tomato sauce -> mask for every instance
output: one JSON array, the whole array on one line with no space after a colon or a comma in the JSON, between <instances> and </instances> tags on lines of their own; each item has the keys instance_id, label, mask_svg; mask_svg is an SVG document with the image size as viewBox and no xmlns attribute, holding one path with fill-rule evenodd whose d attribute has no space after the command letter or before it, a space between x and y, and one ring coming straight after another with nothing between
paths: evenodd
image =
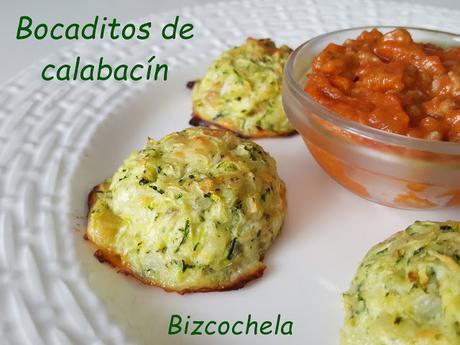
<instances>
[{"instance_id":1,"label":"tomato sauce","mask_svg":"<svg viewBox=\"0 0 460 345\"><path fill-rule=\"evenodd\" d=\"M362 32L356 39L347 40L341 45L331 43L313 60L312 67L304 91L331 110L347 118L384 131L430 140L460 142L460 47L445 49L429 43L415 43L407 30L400 28L384 34L376 29Z\"/></svg>"}]
</instances>

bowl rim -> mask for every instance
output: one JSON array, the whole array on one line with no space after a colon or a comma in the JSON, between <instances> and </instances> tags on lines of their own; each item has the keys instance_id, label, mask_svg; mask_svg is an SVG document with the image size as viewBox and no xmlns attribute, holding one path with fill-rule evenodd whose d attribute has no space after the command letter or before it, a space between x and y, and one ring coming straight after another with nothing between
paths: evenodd
<instances>
[{"instance_id":1,"label":"bowl rim","mask_svg":"<svg viewBox=\"0 0 460 345\"><path fill-rule=\"evenodd\" d=\"M422 151L452 155L460 155L460 143L445 141L437 141L411 137L389 132L374 128L346 118L322 105L305 92L303 86L298 82L294 76L294 63L297 57L302 50L307 48L314 43L337 34L359 30L385 29L396 29L401 27L410 31L415 31L448 36L452 39L456 39L460 42L460 34L437 30L417 27L403 26L379 25L377 26L361 26L349 28L328 32L314 37L306 41L296 48L289 56L284 72L284 77L288 86L294 94L298 101L308 106L317 116L330 123L353 134L384 143ZM301 121L305 121L306 116L302 117L295 115Z\"/></svg>"}]
</instances>

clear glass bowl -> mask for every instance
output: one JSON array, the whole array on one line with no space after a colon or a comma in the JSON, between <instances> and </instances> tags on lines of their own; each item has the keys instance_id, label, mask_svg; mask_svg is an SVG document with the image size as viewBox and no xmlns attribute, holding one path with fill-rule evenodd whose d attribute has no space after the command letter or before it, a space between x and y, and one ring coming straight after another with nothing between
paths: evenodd
<instances>
[{"instance_id":1,"label":"clear glass bowl","mask_svg":"<svg viewBox=\"0 0 460 345\"><path fill-rule=\"evenodd\" d=\"M345 118L327 109L303 91L307 73L314 57L331 42L342 44L347 38L355 38L364 30L378 29L384 33L396 27L360 27L333 32L318 36L302 44L291 55L285 67L283 91L283 105L288 118L303 138L312 155L323 169L334 179L350 191L366 199L388 206L409 209L431 209L460 205L460 144L452 142L436 142L389 133L369 127ZM444 47L460 45L460 36L449 33L417 28L407 28L416 42L430 42Z\"/></svg>"}]
</instances>

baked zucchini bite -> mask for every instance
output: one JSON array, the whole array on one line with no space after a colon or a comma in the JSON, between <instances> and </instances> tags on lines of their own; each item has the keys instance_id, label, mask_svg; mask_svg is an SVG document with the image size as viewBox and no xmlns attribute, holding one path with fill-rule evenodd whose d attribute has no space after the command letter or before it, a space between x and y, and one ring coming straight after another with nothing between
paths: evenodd
<instances>
[{"instance_id":1,"label":"baked zucchini bite","mask_svg":"<svg viewBox=\"0 0 460 345\"><path fill-rule=\"evenodd\" d=\"M191 128L168 135L158 141L149 139L144 149L131 154L113 176L92 190L89 197L88 227L86 237L98 247L96 255L101 261L107 261L121 271L132 275L147 284L156 285L168 290L181 293L201 291L225 290L240 288L247 282L262 275L265 267L262 261L267 250L281 229L286 211L286 192L284 183L278 176L274 159L258 145L251 141L240 138L228 131L202 128Z\"/></svg>"},{"instance_id":2,"label":"baked zucchini bite","mask_svg":"<svg viewBox=\"0 0 460 345\"><path fill-rule=\"evenodd\" d=\"M460 223L452 222L417 222L404 231L398 233L372 248L362 262L348 292L344 293L345 323L341 336L341 345L460 345Z\"/></svg>"},{"instance_id":3,"label":"baked zucchini bite","mask_svg":"<svg viewBox=\"0 0 460 345\"><path fill-rule=\"evenodd\" d=\"M228 129L235 132L244 137L267 137L288 135L294 133L294 129L289 122L283 110L281 99L281 92L283 69L289 55L292 50L284 45L279 48L269 39L258 39L248 38L245 44L228 50L218 57L209 68L204 78L195 82L192 94L194 120L190 123L195 124L197 118L205 123Z\"/></svg>"}]
</instances>

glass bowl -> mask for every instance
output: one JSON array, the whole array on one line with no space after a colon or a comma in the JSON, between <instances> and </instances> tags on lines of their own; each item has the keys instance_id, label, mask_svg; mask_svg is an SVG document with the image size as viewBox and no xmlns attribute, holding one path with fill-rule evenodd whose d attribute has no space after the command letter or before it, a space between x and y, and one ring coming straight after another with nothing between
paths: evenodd
<instances>
[{"instance_id":1,"label":"glass bowl","mask_svg":"<svg viewBox=\"0 0 460 345\"><path fill-rule=\"evenodd\" d=\"M285 68L283 91L283 105L288 118L302 137L312 155L323 169L334 179L348 190L362 197L377 203L393 207L409 209L436 209L460 204L460 143L429 141L386 132L347 119L329 110L303 91L312 60L319 53L331 42L341 44L347 39L356 37L364 30L378 29L383 32L391 31L397 27L359 27L333 32L318 36L300 45L290 56ZM417 28L407 28L416 42L430 42L444 47L460 45L460 36L449 33Z\"/></svg>"}]
</instances>

